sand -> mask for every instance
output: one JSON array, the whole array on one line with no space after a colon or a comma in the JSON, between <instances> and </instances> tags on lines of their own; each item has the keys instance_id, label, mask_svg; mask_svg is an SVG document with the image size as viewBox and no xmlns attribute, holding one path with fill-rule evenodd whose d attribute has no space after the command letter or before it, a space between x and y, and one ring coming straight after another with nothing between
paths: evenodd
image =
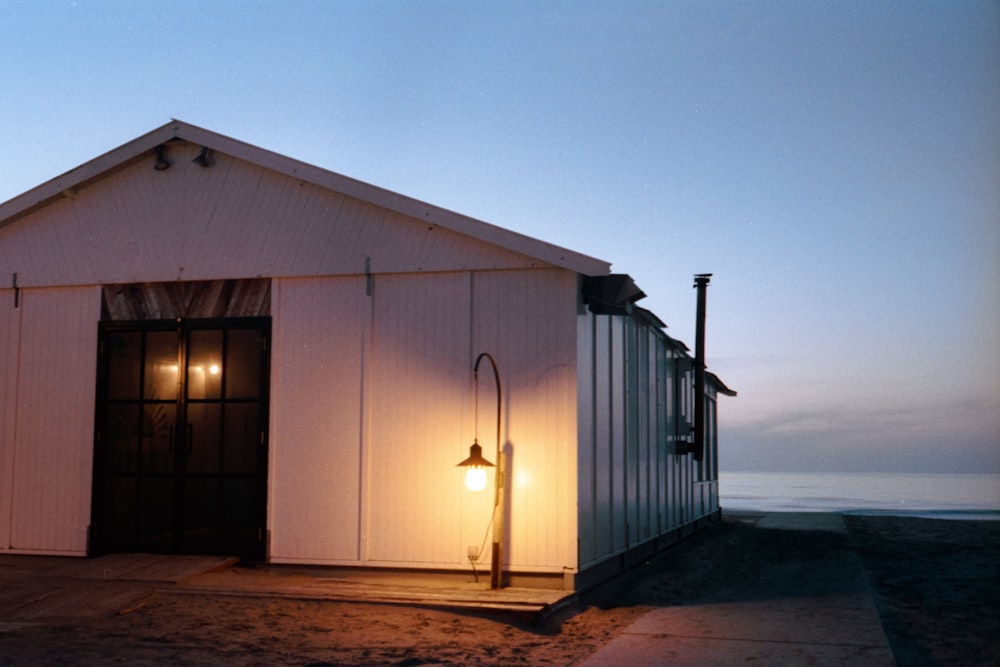
<instances>
[{"instance_id":1,"label":"sand","mask_svg":"<svg viewBox=\"0 0 1000 667\"><path fill-rule=\"evenodd\" d=\"M998 665L1000 657L1000 522L970 522L870 516L846 517L849 534L765 530L757 526L755 514L734 515L583 596L567 608L540 621L510 613L438 610L405 606L159 592L125 608L72 622L17 625L0 611L0 665L221 665L572 665L589 656L650 609L665 606L746 599L756 595L793 595L819 586L798 576L801 563L849 550L859 554L899 665ZM95 584L95 597L114 593Z\"/></svg>"}]
</instances>

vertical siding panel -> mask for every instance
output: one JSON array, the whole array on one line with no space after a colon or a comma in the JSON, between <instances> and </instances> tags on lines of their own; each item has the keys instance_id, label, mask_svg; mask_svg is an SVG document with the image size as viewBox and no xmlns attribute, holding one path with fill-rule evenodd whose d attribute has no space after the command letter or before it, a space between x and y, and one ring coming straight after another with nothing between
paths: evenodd
<instances>
[{"instance_id":1,"label":"vertical siding panel","mask_svg":"<svg viewBox=\"0 0 1000 667\"><path fill-rule=\"evenodd\" d=\"M659 472L661 459L660 454L659 424L660 406L659 393L660 385L659 381L658 350L657 339L651 328L646 335L648 349L647 364L649 383L649 394L647 404L648 415L647 423L650 453L649 469L650 491L651 525L650 531L654 535L659 535L662 529L661 525Z\"/></svg>"},{"instance_id":2,"label":"vertical siding panel","mask_svg":"<svg viewBox=\"0 0 1000 667\"><path fill-rule=\"evenodd\" d=\"M578 413L577 417L578 439L578 530L579 536L578 565L591 561L598 555L598 508L597 469L598 453L596 427L596 369L595 365L596 323L595 317L587 311L577 315L577 335Z\"/></svg>"},{"instance_id":3,"label":"vertical siding panel","mask_svg":"<svg viewBox=\"0 0 1000 667\"><path fill-rule=\"evenodd\" d=\"M21 296L22 320L12 502L11 546L16 550L83 555L86 551L91 498L98 319L100 311L100 291L97 286L53 289L23 290Z\"/></svg>"},{"instance_id":4,"label":"vertical siding panel","mask_svg":"<svg viewBox=\"0 0 1000 667\"><path fill-rule=\"evenodd\" d=\"M646 540L651 536L650 523L650 490L649 479L650 459L648 429L649 376L647 334L645 327L636 324L635 329L636 358L634 363L636 375L635 414L635 427L637 446L637 463L636 472L638 492L637 496L638 514L637 539Z\"/></svg>"},{"instance_id":5,"label":"vertical siding panel","mask_svg":"<svg viewBox=\"0 0 1000 667\"><path fill-rule=\"evenodd\" d=\"M669 528L669 515L667 473L668 450L667 443L668 424L667 373L665 342L662 337L657 336L655 342L656 404L655 409L656 447L657 455L656 478L658 515L657 528L660 533L666 532Z\"/></svg>"},{"instance_id":6,"label":"vertical siding panel","mask_svg":"<svg viewBox=\"0 0 1000 667\"><path fill-rule=\"evenodd\" d=\"M615 446L613 426L612 369L612 319L608 317L595 318L595 423L597 455L596 460L596 474L597 550L596 556L609 555L614 549L614 536L617 509L614 496L613 455Z\"/></svg>"},{"instance_id":7,"label":"vertical siding panel","mask_svg":"<svg viewBox=\"0 0 1000 667\"><path fill-rule=\"evenodd\" d=\"M15 442L15 419L17 403L17 385L20 315L22 311L14 308L14 290L0 290L0 552L7 550L11 547L11 510L13 483L13 469Z\"/></svg>"},{"instance_id":8,"label":"vertical siding panel","mask_svg":"<svg viewBox=\"0 0 1000 667\"><path fill-rule=\"evenodd\" d=\"M471 429L465 416L470 406L469 323L469 277L463 273L376 277L375 290L369 453L367 475L370 480L367 559L373 562L407 564L460 564L466 561L465 546L481 541L482 533L462 546L459 509L463 496L457 461L467 454ZM493 438L488 407L480 422L485 455ZM490 391L488 376L481 388Z\"/></svg>"},{"instance_id":9,"label":"vertical siding panel","mask_svg":"<svg viewBox=\"0 0 1000 667\"><path fill-rule=\"evenodd\" d=\"M626 439L626 458L625 465L627 477L627 491L626 500L627 506L628 542L630 546L638 542L641 535L639 475L640 465L639 438L639 373L637 327L635 320L631 318L621 318L624 320L626 357L625 382L622 405L625 415Z\"/></svg>"},{"instance_id":10,"label":"vertical siding panel","mask_svg":"<svg viewBox=\"0 0 1000 667\"><path fill-rule=\"evenodd\" d=\"M611 330L610 350L611 362L610 384L611 428L611 461L613 516L613 551L617 552L625 548L629 542L628 535L629 507L628 503L629 485L627 462L628 452L626 406L626 364L627 328L625 318L615 317L608 319Z\"/></svg>"},{"instance_id":11,"label":"vertical siding panel","mask_svg":"<svg viewBox=\"0 0 1000 667\"><path fill-rule=\"evenodd\" d=\"M361 421L364 342L370 310L363 277L277 280L271 290L277 303L274 307L270 433L270 498L271 558L276 561L357 562L360 557L360 509Z\"/></svg>"},{"instance_id":12,"label":"vertical siding panel","mask_svg":"<svg viewBox=\"0 0 1000 667\"><path fill-rule=\"evenodd\" d=\"M487 350L496 358L504 389L504 443L511 448L508 559L513 568L556 570L577 565L577 410L577 340L576 309L577 277L571 272L557 269L546 270L475 273L473 319L474 355ZM485 381L492 380L487 369Z\"/></svg>"}]
</instances>

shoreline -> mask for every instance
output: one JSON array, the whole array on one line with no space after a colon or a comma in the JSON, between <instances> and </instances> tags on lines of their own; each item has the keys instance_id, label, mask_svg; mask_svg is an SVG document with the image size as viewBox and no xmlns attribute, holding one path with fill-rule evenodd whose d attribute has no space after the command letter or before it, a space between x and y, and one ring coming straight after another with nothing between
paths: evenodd
<instances>
[{"instance_id":1,"label":"shoreline","mask_svg":"<svg viewBox=\"0 0 1000 667\"><path fill-rule=\"evenodd\" d=\"M1000 520L1000 473L991 472L957 473L930 473L864 472L860 473L721 471L719 475L721 506L734 511L833 512L844 514L871 513L905 517L947 518L974 520Z\"/></svg>"}]
</instances>

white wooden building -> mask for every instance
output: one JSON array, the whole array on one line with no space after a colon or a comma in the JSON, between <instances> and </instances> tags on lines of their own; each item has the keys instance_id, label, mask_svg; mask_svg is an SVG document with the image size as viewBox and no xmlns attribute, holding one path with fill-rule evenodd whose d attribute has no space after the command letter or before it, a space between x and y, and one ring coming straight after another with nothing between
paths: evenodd
<instances>
[{"instance_id":1,"label":"white wooden building","mask_svg":"<svg viewBox=\"0 0 1000 667\"><path fill-rule=\"evenodd\" d=\"M632 303L643 294L607 263L308 165L176 120L0 205L0 553L85 555L114 551L223 552L272 562L467 572L469 547L483 544L492 513L493 491L469 492L458 464L476 436L492 459L496 397L491 378L474 380L472 364L482 351L495 359L502 385L501 437L506 454L503 567L509 581L579 587L627 564L631 558L671 541L718 515L716 395L731 392L713 375L707 384L708 434L703 461L684 454L693 412L692 359L684 345L667 336L659 319Z\"/></svg>"}]
</instances>

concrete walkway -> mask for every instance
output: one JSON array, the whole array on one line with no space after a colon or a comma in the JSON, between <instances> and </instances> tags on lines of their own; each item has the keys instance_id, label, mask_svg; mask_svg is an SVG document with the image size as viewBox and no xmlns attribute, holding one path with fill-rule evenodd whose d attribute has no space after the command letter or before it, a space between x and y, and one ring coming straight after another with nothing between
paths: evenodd
<instances>
[{"instance_id":1,"label":"concrete walkway","mask_svg":"<svg viewBox=\"0 0 1000 667\"><path fill-rule=\"evenodd\" d=\"M648 612L588 659L580 663L581 667L627 666L634 667L673 665L712 667L755 664L772 666L829 665L850 665L854 667L882 667L896 664L871 595L865 582L860 560L849 552L835 568L838 578L847 575L857 578L856 592L818 595L811 594L770 596L764 583L760 594L736 601L658 608ZM847 532L842 517L836 514L812 513L777 513L759 516L756 527L778 530ZM813 573L818 580L830 576L826 570Z\"/></svg>"}]
</instances>

